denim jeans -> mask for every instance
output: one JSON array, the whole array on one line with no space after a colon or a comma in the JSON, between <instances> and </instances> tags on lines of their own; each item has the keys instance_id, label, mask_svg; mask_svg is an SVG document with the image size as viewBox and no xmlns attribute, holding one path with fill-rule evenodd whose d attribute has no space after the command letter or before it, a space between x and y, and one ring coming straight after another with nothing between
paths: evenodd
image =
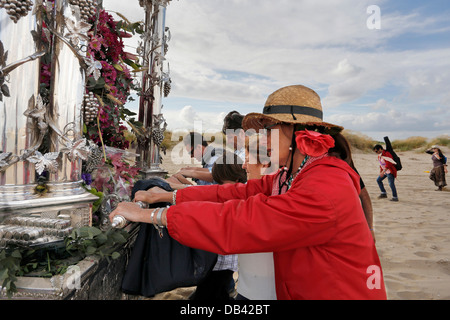
<instances>
[{"instance_id":1,"label":"denim jeans","mask_svg":"<svg viewBox=\"0 0 450 320\"><path fill-rule=\"evenodd\" d=\"M388 182L390 187L392 191L393 198L397 198L397 193L394 181L395 179L394 175L392 174L385 174L383 177L379 176L378 175L377 182L382 193L386 194L387 193L385 189L383 184L383 180L386 178L388 178Z\"/></svg>"}]
</instances>

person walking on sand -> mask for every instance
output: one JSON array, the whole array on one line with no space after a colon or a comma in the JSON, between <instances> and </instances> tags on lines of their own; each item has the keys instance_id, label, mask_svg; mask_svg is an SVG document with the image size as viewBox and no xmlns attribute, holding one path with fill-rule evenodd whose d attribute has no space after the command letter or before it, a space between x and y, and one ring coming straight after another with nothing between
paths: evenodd
<instances>
[{"instance_id":1,"label":"person walking on sand","mask_svg":"<svg viewBox=\"0 0 450 320\"><path fill-rule=\"evenodd\" d=\"M430 173L430 178L435 184L439 188L435 191L442 191L445 186L447 185L445 177L445 174L448 173L446 161L446 157L443 154L441 150L438 145L433 145L430 149L425 152L432 154L433 168Z\"/></svg>"},{"instance_id":2,"label":"person walking on sand","mask_svg":"<svg viewBox=\"0 0 450 320\"><path fill-rule=\"evenodd\" d=\"M381 146L378 144L373 147L373 151L378 154L378 159L380 166L380 173L377 179L378 185L381 191L381 193L377 199L387 198L387 193L383 183L384 178L388 178L388 182L392 192L392 198L389 200L397 202L398 198L397 192L395 184L395 179L397 176L397 170L395 166L396 162L393 159L392 155Z\"/></svg>"}]
</instances>

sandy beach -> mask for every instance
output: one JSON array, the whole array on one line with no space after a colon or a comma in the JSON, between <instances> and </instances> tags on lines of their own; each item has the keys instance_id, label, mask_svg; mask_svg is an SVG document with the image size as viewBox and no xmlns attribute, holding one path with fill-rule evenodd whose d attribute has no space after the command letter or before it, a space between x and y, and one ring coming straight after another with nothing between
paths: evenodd
<instances>
[{"instance_id":1,"label":"sandy beach","mask_svg":"<svg viewBox=\"0 0 450 320\"><path fill-rule=\"evenodd\" d=\"M410 152L397 152L402 161L403 169L399 171L396 183L399 198L399 202L392 202L385 199L376 199L380 192L376 181L378 170L378 164L374 154L354 154L355 164L363 179L371 196L374 213L374 225L377 250L381 260L387 290L388 298L393 300L402 299L431 300L450 299L450 240L449 236L450 224L450 190L448 186L441 192L435 190L434 184L429 178L429 172L432 167L431 156L425 153ZM386 180L385 187L389 194L390 190ZM444 154L449 154L449 150L444 148Z\"/></svg>"},{"instance_id":2,"label":"sandy beach","mask_svg":"<svg viewBox=\"0 0 450 320\"><path fill-rule=\"evenodd\" d=\"M446 187L443 191L439 192L429 178L429 172L432 167L431 156L425 153L410 151L397 153L402 159L403 168L398 174L396 185L400 202L392 202L387 199L376 199L380 192L376 180L379 170L378 164L375 153L354 152L353 156L355 164L363 179L371 197L374 211L374 226L377 250L381 260L389 300L441 300L450 299L450 240L449 236L450 224L450 186ZM169 292L160 294L152 298L165 300L186 299L194 288L180 288ZM169 152L164 157L162 167L171 174L175 172L186 164L173 164ZM450 149L442 148L444 154L450 155ZM385 187L389 194L390 190L386 180Z\"/></svg>"}]
</instances>

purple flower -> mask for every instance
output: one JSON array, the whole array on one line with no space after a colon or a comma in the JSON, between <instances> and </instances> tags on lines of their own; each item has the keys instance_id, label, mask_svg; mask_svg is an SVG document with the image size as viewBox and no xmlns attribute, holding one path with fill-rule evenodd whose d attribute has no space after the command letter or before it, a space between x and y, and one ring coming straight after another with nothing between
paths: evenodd
<instances>
[{"instance_id":1,"label":"purple flower","mask_svg":"<svg viewBox=\"0 0 450 320\"><path fill-rule=\"evenodd\" d=\"M81 178L82 176L82 178L86 184L86 185L90 185L92 183L92 179L91 174L87 173L82 173Z\"/></svg>"}]
</instances>

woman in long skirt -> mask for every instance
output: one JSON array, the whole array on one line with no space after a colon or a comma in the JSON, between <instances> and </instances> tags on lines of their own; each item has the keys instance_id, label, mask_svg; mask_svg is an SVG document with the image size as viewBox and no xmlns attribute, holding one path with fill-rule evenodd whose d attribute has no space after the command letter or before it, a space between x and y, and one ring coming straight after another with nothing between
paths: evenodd
<instances>
[{"instance_id":1,"label":"woman in long skirt","mask_svg":"<svg viewBox=\"0 0 450 320\"><path fill-rule=\"evenodd\" d=\"M448 173L446 161L446 157L443 154L439 147L434 145L426 152L432 154L433 168L430 173L430 179L434 181L435 185L439 188L435 191L442 191L445 186L447 185L445 177L445 174Z\"/></svg>"}]
</instances>

